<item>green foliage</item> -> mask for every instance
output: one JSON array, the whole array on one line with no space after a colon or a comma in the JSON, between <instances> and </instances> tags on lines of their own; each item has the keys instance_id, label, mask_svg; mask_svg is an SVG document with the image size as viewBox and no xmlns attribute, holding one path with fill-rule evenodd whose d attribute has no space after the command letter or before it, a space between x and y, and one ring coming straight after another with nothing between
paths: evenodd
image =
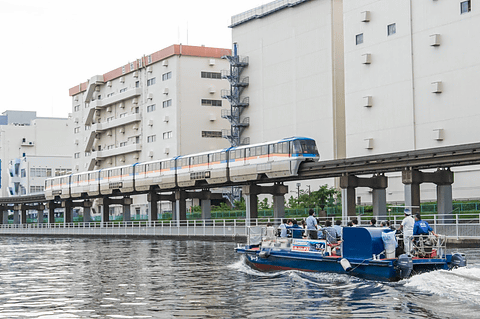
<instances>
[{"instance_id":1,"label":"green foliage","mask_svg":"<svg viewBox=\"0 0 480 319\"><path fill-rule=\"evenodd\" d=\"M266 198L265 197L262 201L258 201L258 208L261 210L265 210L270 209L270 207L268 203L268 199Z\"/></svg>"},{"instance_id":2,"label":"green foliage","mask_svg":"<svg viewBox=\"0 0 480 319\"><path fill-rule=\"evenodd\" d=\"M219 206L213 206L211 207L211 211L230 211L231 209L226 203L222 202Z\"/></svg>"},{"instance_id":3,"label":"green foliage","mask_svg":"<svg viewBox=\"0 0 480 319\"><path fill-rule=\"evenodd\" d=\"M237 210L244 210L246 209L246 205L245 201L243 197L240 197L242 198L238 201L234 201L234 209Z\"/></svg>"},{"instance_id":4,"label":"green foliage","mask_svg":"<svg viewBox=\"0 0 480 319\"><path fill-rule=\"evenodd\" d=\"M300 190L299 198L290 197L288 201L288 206L291 208L318 208L322 209L326 206L333 206L336 199L340 197L340 192L333 187L329 188L327 184L320 186L318 190L310 192L310 193L306 190Z\"/></svg>"},{"instance_id":5,"label":"green foliage","mask_svg":"<svg viewBox=\"0 0 480 319\"><path fill-rule=\"evenodd\" d=\"M202 210L201 206L195 205L191 207L191 212L201 212Z\"/></svg>"}]
</instances>

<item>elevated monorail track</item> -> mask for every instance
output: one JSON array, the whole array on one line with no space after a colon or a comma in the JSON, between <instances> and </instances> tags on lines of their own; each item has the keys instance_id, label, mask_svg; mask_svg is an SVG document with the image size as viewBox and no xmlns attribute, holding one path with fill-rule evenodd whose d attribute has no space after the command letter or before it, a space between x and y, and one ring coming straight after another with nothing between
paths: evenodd
<instances>
[{"instance_id":1,"label":"elevated monorail track","mask_svg":"<svg viewBox=\"0 0 480 319\"><path fill-rule=\"evenodd\" d=\"M326 178L339 177L343 175L355 175L378 174L401 171L405 169L434 169L456 167L461 166L480 165L480 143L467 144L452 146L400 152L333 160L314 162L305 162L301 164L297 176L277 178L270 178L263 176L254 183L260 184L267 183ZM38 194L34 195L29 195L6 197L0 198L0 205L27 204L38 203L42 203L46 201L44 194ZM211 185L212 188L227 186L251 184L251 182L229 182L222 185ZM192 187L178 188L185 190L208 188L210 185L199 185ZM122 196L143 194L147 192L136 192L136 193L112 195L113 196ZM79 201L84 198L78 198Z\"/></svg>"}]
</instances>

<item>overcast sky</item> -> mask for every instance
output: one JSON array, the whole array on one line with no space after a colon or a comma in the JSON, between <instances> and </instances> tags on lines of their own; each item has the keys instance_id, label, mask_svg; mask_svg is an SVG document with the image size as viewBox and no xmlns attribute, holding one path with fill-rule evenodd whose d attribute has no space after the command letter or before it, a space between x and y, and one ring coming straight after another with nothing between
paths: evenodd
<instances>
[{"instance_id":1,"label":"overcast sky","mask_svg":"<svg viewBox=\"0 0 480 319\"><path fill-rule=\"evenodd\" d=\"M6 110L16 110L37 111L37 116L48 117L67 117L71 110L71 98L68 94L68 89L83 82L95 75L103 74L136 59L174 44L204 45L210 47L231 48L231 30L228 26L232 16L272 1L268 0L139 0L132 1L118 0L0 0L0 25L1 39L0 60L2 64L0 80L0 113Z\"/></svg>"}]
</instances>

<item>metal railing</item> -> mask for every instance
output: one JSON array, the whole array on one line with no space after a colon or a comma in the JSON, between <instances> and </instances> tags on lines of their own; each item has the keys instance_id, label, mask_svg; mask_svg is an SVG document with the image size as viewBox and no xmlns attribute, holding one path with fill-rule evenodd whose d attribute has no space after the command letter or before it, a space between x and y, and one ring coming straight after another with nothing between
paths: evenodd
<instances>
[{"instance_id":1,"label":"metal railing","mask_svg":"<svg viewBox=\"0 0 480 319\"><path fill-rule=\"evenodd\" d=\"M34 235L43 234L82 235L118 235L153 236L246 236L248 226L280 225L281 219L268 217L249 220L241 219L226 219L166 221L127 221L55 223L0 224L0 234L30 234ZM423 220L429 223L435 233L444 235L448 237L463 237L480 238L480 214L474 218L462 218L461 214L449 215L440 215L435 214L422 216ZM403 220L403 216L378 216L376 225L380 227L380 222L388 220L393 227L398 228ZM360 226L369 226L371 216L353 216L341 222L344 227L351 219L357 218ZM320 224L324 224L326 220L331 220L333 224L339 218L333 217L320 218Z\"/></svg>"}]
</instances>

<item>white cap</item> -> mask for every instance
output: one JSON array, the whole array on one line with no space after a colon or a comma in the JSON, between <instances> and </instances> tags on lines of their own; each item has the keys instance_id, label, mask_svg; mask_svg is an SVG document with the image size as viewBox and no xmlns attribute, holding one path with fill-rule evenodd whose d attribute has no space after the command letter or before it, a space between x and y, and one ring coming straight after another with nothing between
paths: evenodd
<instances>
[{"instance_id":1,"label":"white cap","mask_svg":"<svg viewBox=\"0 0 480 319\"><path fill-rule=\"evenodd\" d=\"M406 208L404 211L405 214L407 215L411 215L411 213L410 209Z\"/></svg>"}]
</instances>

